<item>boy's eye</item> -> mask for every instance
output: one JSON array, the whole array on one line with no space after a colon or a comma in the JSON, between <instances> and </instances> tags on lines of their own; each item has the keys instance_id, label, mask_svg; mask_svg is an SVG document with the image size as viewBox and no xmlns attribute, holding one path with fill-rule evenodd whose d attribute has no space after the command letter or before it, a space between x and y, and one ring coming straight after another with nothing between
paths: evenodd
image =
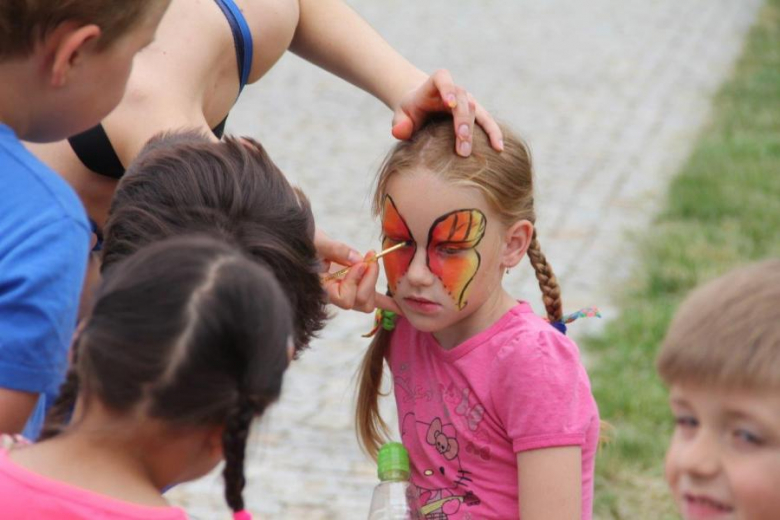
<instances>
[{"instance_id":1,"label":"boy's eye","mask_svg":"<svg viewBox=\"0 0 780 520\"><path fill-rule=\"evenodd\" d=\"M687 415L679 415L675 417L675 423L677 427L686 429L691 428L695 428L699 425L698 421L695 417Z\"/></svg>"},{"instance_id":2,"label":"boy's eye","mask_svg":"<svg viewBox=\"0 0 780 520\"><path fill-rule=\"evenodd\" d=\"M749 430L743 428L739 428L732 431L732 436L735 441L739 445L747 447L755 447L763 445L764 443L763 439Z\"/></svg>"}]
</instances>

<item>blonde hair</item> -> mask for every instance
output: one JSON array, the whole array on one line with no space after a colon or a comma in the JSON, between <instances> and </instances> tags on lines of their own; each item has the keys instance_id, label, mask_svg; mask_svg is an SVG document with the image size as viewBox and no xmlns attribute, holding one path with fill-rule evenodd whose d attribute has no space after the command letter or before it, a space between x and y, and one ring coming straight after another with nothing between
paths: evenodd
<instances>
[{"instance_id":1,"label":"blonde hair","mask_svg":"<svg viewBox=\"0 0 780 520\"><path fill-rule=\"evenodd\" d=\"M464 158L454 155L455 141L452 118L444 117L433 120L415 134L411 140L398 143L388 155L379 171L373 205L374 216L380 215L388 181L393 175L419 169L426 170L455 185L477 188L504 224L508 226L520 220L535 222L532 163L530 153L525 143L505 127L501 127L504 137L504 150L500 153L492 149L487 135L475 125L472 147L473 151L470 157ZM358 395L356 410L356 426L359 440L364 450L374 458L389 429L377 410L382 379L384 358L390 341L391 332L379 328L364 358L359 372ZM541 251L535 230L527 254L536 273L549 321L559 321L562 315L560 291L554 272Z\"/></svg>"},{"instance_id":2,"label":"blonde hair","mask_svg":"<svg viewBox=\"0 0 780 520\"><path fill-rule=\"evenodd\" d=\"M676 313L661 348L657 361L658 372L666 384L686 383L729 388L780 388L780 259L771 259L736 269L694 290L685 300Z\"/></svg>"}]
</instances>

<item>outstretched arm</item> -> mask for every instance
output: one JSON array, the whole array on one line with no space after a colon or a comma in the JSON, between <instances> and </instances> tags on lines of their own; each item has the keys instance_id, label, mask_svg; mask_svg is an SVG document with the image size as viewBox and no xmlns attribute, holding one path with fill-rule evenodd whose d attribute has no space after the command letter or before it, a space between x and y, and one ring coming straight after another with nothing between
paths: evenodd
<instances>
[{"instance_id":1,"label":"outstretched arm","mask_svg":"<svg viewBox=\"0 0 780 520\"><path fill-rule=\"evenodd\" d=\"M457 139L457 152L465 156L470 154L473 125L475 121L487 132L494 147L499 151L503 148L501 132L493 118L470 95L465 89L456 85L447 71L441 69L429 77L396 52L370 25L341 0L300 0L300 20L290 49L305 59L370 93L388 106L393 112L393 135L400 139L408 139L432 112L452 111Z\"/></svg>"}]
</instances>

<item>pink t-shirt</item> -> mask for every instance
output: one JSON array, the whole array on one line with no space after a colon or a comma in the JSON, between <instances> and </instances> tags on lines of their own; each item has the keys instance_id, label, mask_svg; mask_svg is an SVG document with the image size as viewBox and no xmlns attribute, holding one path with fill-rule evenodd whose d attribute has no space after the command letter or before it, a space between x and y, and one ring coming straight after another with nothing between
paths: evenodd
<instances>
[{"instance_id":1,"label":"pink t-shirt","mask_svg":"<svg viewBox=\"0 0 780 520\"><path fill-rule=\"evenodd\" d=\"M187 513L180 508L141 506L105 496L41 476L17 465L9 459L7 449L0 449L0 518L19 520L187 520Z\"/></svg>"},{"instance_id":2,"label":"pink t-shirt","mask_svg":"<svg viewBox=\"0 0 780 520\"><path fill-rule=\"evenodd\" d=\"M519 303L489 328L450 350L443 349L431 334L417 331L403 317L399 320L392 337L388 358L393 377L402 441L409 451L412 464L412 481L418 488L423 511L429 519L518 519L518 492L517 453L549 447L582 446L582 520L592 518L594 458L599 434L598 410L576 344L533 313L528 303Z\"/></svg>"}]
</instances>

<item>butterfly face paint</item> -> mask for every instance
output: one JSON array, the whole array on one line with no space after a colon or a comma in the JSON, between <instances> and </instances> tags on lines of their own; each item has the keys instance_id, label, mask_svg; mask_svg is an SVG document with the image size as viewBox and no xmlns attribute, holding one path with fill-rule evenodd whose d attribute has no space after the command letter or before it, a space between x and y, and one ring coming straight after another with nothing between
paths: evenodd
<instances>
[{"instance_id":1,"label":"butterfly face paint","mask_svg":"<svg viewBox=\"0 0 780 520\"><path fill-rule=\"evenodd\" d=\"M383 206L383 238L382 249L386 249L399 243L406 242L407 246L383 257L383 262L391 295L395 292L398 281L407 271L416 251L417 246L405 221L398 211L390 195L385 195Z\"/></svg>"},{"instance_id":2,"label":"butterfly face paint","mask_svg":"<svg viewBox=\"0 0 780 520\"><path fill-rule=\"evenodd\" d=\"M481 258L476 248L484 236L486 228L486 216L478 209L463 209L448 213L436 219L429 229L426 257L428 269L441 280L444 287L456 303L458 310L462 310L466 306L469 286L479 269ZM396 292L398 282L407 272L417 249L417 245L406 222L400 214L393 200L389 195L385 195L383 206L383 239L382 248L385 249L406 241L408 245L384 257L383 261L391 295Z\"/></svg>"},{"instance_id":3,"label":"butterfly face paint","mask_svg":"<svg viewBox=\"0 0 780 520\"><path fill-rule=\"evenodd\" d=\"M469 287L480 266L481 258L476 248L484 236L486 228L486 216L478 209L465 209L451 212L436 219L429 230L427 250L427 264L430 271L438 277L455 302L460 311L466 306Z\"/></svg>"}]
</instances>

